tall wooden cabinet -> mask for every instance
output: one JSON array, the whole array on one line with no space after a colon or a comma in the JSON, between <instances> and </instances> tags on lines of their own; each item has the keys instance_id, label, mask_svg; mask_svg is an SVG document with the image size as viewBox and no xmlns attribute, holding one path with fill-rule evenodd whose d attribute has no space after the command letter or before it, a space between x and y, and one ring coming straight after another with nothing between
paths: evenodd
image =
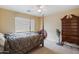
<instances>
[{"instance_id":1,"label":"tall wooden cabinet","mask_svg":"<svg viewBox=\"0 0 79 59\"><path fill-rule=\"evenodd\" d=\"M79 45L79 16L76 16L72 14L71 15L67 15L61 19L62 23L62 43L66 42L73 43Z\"/></svg>"}]
</instances>

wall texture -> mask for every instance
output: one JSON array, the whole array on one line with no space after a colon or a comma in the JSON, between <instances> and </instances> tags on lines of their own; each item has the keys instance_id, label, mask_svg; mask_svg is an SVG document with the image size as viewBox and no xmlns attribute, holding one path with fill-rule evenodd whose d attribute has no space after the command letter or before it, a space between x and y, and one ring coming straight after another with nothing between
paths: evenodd
<instances>
[{"instance_id":1,"label":"wall texture","mask_svg":"<svg viewBox=\"0 0 79 59\"><path fill-rule=\"evenodd\" d=\"M41 23L40 17L38 17L26 14L17 12L4 9L0 9L0 32L3 33L15 32L15 17L20 17L29 18L30 20L30 16L32 20L33 18L35 21L35 31L38 31L40 29Z\"/></svg>"},{"instance_id":2,"label":"wall texture","mask_svg":"<svg viewBox=\"0 0 79 59\"><path fill-rule=\"evenodd\" d=\"M62 19L65 15L69 14L73 14L79 16L79 8L77 8L75 9L67 10L59 12L46 16L44 21L45 23L45 30L47 31L48 35L47 40L53 41L57 42L58 40L58 38L56 34L56 29L59 29L61 32L61 17Z\"/></svg>"}]
</instances>

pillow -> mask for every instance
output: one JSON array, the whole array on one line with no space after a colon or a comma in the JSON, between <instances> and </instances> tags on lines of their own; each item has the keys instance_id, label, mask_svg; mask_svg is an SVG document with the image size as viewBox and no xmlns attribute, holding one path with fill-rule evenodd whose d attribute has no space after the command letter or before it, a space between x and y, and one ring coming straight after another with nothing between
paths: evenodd
<instances>
[{"instance_id":1,"label":"pillow","mask_svg":"<svg viewBox=\"0 0 79 59\"><path fill-rule=\"evenodd\" d=\"M4 34L0 33L0 34L0 38L2 36L3 38Z\"/></svg>"},{"instance_id":2,"label":"pillow","mask_svg":"<svg viewBox=\"0 0 79 59\"><path fill-rule=\"evenodd\" d=\"M0 33L0 50L1 48L0 52L2 50L4 50L4 46L5 42L4 34Z\"/></svg>"}]
</instances>

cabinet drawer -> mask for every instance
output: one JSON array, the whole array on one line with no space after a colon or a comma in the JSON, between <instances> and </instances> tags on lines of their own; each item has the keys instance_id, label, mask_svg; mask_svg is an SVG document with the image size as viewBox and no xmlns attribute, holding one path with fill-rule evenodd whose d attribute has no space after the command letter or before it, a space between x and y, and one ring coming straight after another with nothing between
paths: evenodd
<instances>
[{"instance_id":1,"label":"cabinet drawer","mask_svg":"<svg viewBox=\"0 0 79 59\"><path fill-rule=\"evenodd\" d=\"M77 43L79 39L79 37L75 36L63 36L62 39L62 41L64 41L72 43Z\"/></svg>"}]
</instances>

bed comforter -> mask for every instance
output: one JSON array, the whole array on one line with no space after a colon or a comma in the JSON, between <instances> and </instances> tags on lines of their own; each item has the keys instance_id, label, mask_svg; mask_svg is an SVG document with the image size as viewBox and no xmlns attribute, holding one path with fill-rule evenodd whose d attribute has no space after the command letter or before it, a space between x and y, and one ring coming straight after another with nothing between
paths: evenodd
<instances>
[{"instance_id":1,"label":"bed comforter","mask_svg":"<svg viewBox=\"0 0 79 59\"><path fill-rule=\"evenodd\" d=\"M23 32L25 33L21 32L19 33L13 33L5 34L6 41L5 42L4 49L5 51L9 51L9 53L26 53L36 46L40 44L44 39L43 35L40 34L36 32Z\"/></svg>"}]
</instances>

